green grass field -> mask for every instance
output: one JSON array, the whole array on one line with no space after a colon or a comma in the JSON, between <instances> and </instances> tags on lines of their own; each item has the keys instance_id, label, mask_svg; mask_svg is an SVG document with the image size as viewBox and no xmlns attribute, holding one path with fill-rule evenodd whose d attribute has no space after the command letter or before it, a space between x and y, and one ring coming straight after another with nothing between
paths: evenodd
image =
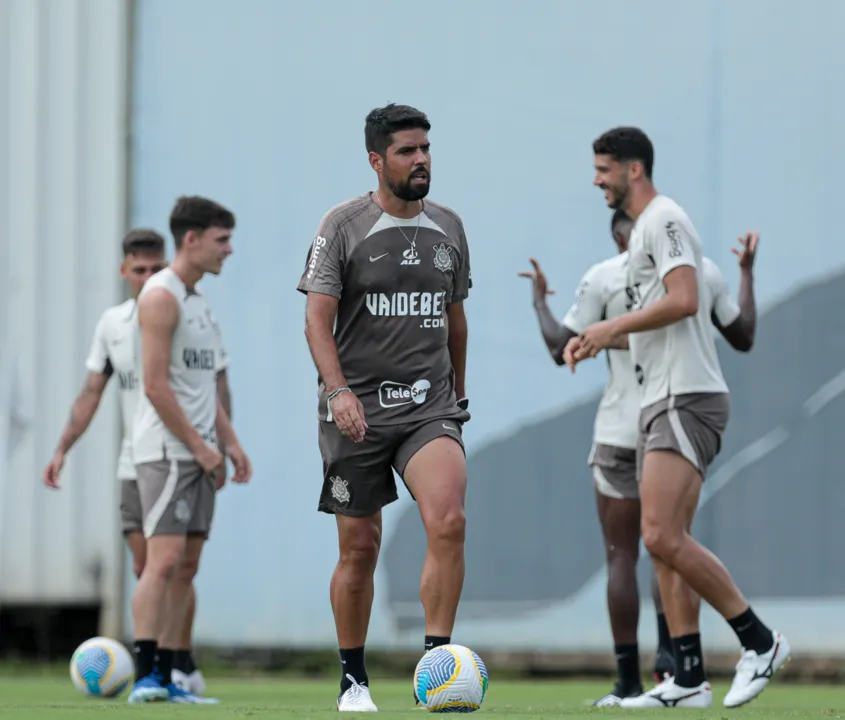
<instances>
[{"instance_id":1,"label":"green grass field","mask_svg":"<svg viewBox=\"0 0 845 720\"><path fill-rule=\"evenodd\" d=\"M107 701L85 698L74 689L70 680L53 677L37 678L24 677L0 677L0 717L40 720L50 718L79 717L112 719L161 717L169 719L201 716L209 718L277 718L281 715L314 718L338 717L333 704L337 693L336 682L283 679L231 680L209 679L209 692L223 700L220 706L183 706L166 704L128 706L125 695L118 699ZM595 709L585 706L588 700L609 690L608 682L579 681L545 682L511 681L496 683L494 678L481 713L507 718L653 717L665 715L667 711L622 711L611 709ZM721 683L714 688L714 707L705 711L676 711L686 718L837 718L845 716L845 688L833 686L803 686L774 682L762 696L744 708L729 711L720 705L727 686ZM373 695L382 716L411 718L425 716L424 710L414 709L410 682L371 680Z\"/></svg>"}]
</instances>

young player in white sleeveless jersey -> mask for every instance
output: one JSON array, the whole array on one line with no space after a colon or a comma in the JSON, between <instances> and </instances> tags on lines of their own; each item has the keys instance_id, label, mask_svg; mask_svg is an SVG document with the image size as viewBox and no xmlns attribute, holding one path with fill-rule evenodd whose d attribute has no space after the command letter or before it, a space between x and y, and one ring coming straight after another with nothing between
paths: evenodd
<instances>
[{"instance_id":1,"label":"young player in white sleeveless jersey","mask_svg":"<svg viewBox=\"0 0 845 720\"><path fill-rule=\"evenodd\" d=\"M135 366L136 356L136 299L146 281L153 275L166 267L164 238L152 229L133 229L122 240L123 258L121 274L129 286L131 299L105 310L97 324L86 364L88 372L84 387L74 402L69 419L52 458L44 472L44 482L49 487L58 489L60 475L67 453L86 431L96 412L110 379L115 378L118 384L123 434L117 472L121 487L120 505L122 532L132 555L134 574L139 577L146 561L146 542L142 530L141 506L131 445L131 429L139 392L139 384ZM192 583L189 589L188 609L179 646L174 663L174 679L186 689L199 695L204 691L205 683L202 673L195 665L191 650L191 640L195 603L195 590ZM230 403L225 357L222 353L216 381L227 412Z\"/></svg>"},{"instance_id":2,"label":"young player in white sleeveless jersey","mask_svg":"<svg viewBox=\"0 0 845 720\"><path fill-rule=\"evenodd\" d=\"M593 441L588 461L594 478L598 512L604 539L608 567L607 600L617 666L617 682L611 692L595 701L596 706L618 706L623 698L642 694L637 637L639 614L639 595L636 572L640 537L640 503L636 469L636 452L640 406L640 392L629 350L620 348L607 350L608 378L595 419ZM628 289L628 245L633 223L622 210L616 210L611 221L611 233L619 251L617 255L590 267L578 285L575 300L561 323L553 316L546 299L549 292L546 278L536 260L531 260L535 270L519 274L532 280L534 304L544 339L554 361L562 366L565 346L592 323L621 316L632 308L633 298ZM740 290L741 307L733 300L718 265L705 257L705 276L713 322L735 349L745 352L752 347L756 323L756 312L753 291L747 292L745 279ZM659 680L675 672L674 652L654 572L651 592L657 614L658 642L653 675Z\"/></svg>"},{"instance_id":3,"label":"young player in white sleeveless jersey","mask_svg":"<svg viewBox=\"0 0 845 720\"><path fill-rule=\"evenodd\" d=\"M604 191L609 207L621 208L636 221L629 245L628 285L633 298L632 312L588 326L567 351L572 363L628 341L642 391L637 457L644 542L655 564L675 650L677 673L640 697L623 699L621 707L711 707L713 693L703 671L697 593L725 618L737 635L743 651L731 687L724 700L725 707L738 707L756 698L789 656L791 647L783 635L768 628L756 615L719 559L700 545L689 533L707 469L719 452L729 413L729 397L712 336L701 242L689 217L673 200L658 194L651 180L655 150L647 136L638 128L613 128L595 141L595 185Z\"/></svg>"},{"instance_id":4,"label":"young player in white sleeveless jersey","mask_svg":"<svg viewBox=\"0 0 845 720\"><path fill-rule=\"evenodd\" d=\"M174 684L172 674L174 657L180 638L177 619L187 607L187 587L196 573L201 551L211 527L217 487L215 477L224 461L221 449L232 459L235 470L233 482L248 482L252 470L217 394L216 377L223 351L219 331L206 299L195 287L205 273L218 274L231 251L230 238L235 222L231 212L210 200L197 197L179 198L171 214L170 225L177 249L172 265L148 280L138 298L139 382L142 388L133 422L132 451L137 473L148 559L136 588L132 604L135 634L136 680L129 697L129 703L168 701L184 703L209 703L217 700L202 698Z\"/></svg>"}]
</instances>

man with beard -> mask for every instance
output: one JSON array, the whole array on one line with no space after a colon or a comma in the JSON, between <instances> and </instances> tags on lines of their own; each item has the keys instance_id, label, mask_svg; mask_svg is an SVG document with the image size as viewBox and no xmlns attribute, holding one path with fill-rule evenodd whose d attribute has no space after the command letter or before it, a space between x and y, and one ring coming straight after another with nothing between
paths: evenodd
<instances>
[{"instance_id":1,"label":"man with beard","mask_svg":"<svg viewBox=\"0 0 845 720\"><path fill-rule=\"evenodd\" d=\"M378 189L334 207L322 218L297 290L306 294L306 336L318 373L319 446L323 462L323 483L317 510L336 515L340 557L332 577L330 593L342 663L338 710L352 712L375 712L363 655L373 598L373 579L381 541L383 507L397 499L394 469L418 504L428 540L420 591L426 619L425 650L450 642L464 577L464 556L466 468L461 426L470 419L465 390L467 326L463 305L471 286L469 250L461 218L452 210L427 200L431 168L428 118L413 107L392 104L371 111L365 121L365 140L371 166L378 176Z\"/></svg>"},{"instance_id":2,"label":"man with beard","mask_svg":"<svg viewBox=\"0 0 845 720\"><path fill-rule=\"evenodd\" d=\"M783 635L770 629L757 617L720 560L691 536L690 531L706 470L718 454L729 414L729 392L723 376L710 326L710 306L700 239L689 217L677 203L657 192L652 181L654 153L651 141L639 128L621 127L606 132L593 143L596 186L603 190L609 207L623 209L635 222L628 249L628 293L632 300L631 312L591 324L566 347L565 356L569 366L604 349L628 343L642 393L637 459L640 488L643 539L655 565L677 664L676 675L639 697L622 699L621 707L711 707L713 694L703 670L696 592L728 621L743 648L732 684L724 700L725 707L737 707L755 699L789 657L790 647Z\"/></svg>"}]
</instances>

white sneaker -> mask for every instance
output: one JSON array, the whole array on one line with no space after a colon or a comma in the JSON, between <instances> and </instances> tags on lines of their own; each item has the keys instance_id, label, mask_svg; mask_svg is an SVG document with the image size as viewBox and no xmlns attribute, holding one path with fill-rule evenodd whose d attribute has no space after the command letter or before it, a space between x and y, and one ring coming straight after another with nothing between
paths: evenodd
<instances>
[{"instance_id":1,"label":"white sneaker","mask_svg":"<svg viewBox=\"0 0 845 720\"><path fill-rule=\"evenodd\" d=\"M368 687L357 683L351 675L347 674L346 678L353 684L338 698L337 705L339 712L377 712L378 710L371 698L370 691Z\"/></svg>"},{"instance_id":2,"label":"white sneaker","mask_svg":"<svg viewBox=\"0 0 845 720\"><path fill-rule=\"evenodd\" d=\"M618 707L624 698L628 698L639 697L642 693L642 687L638 687L623 695L618 683L611 692L591 703L593 707Z\"/></svg>"},{"instance_id":3,"label":"white sneaker","mask_svg":"<svg viewBox=\"0 0 845 720\"><path fill-rule=\"evenodd\" d=\"M592 707L615 707L621 705L622 698L611 692L592 703Z\"/></svg>"},{"instance_id":4,"label":"white sneaker","mask_svg":"<svg viewBox=\"0 0 845 720\"><path fill-rule=\"evenodd\" d=\"M771 649L765 653L759 654L751 650L744 650L740 659L736 666L736 672L731 686L724 700L724 706L731 708L746 704L758 696L764 689L773 675L778 670L789 660L791 649L787 639L777 631L772 632L774 643Z\"/></svg>"},{"instance_id":5,"label":"white sneaker","mask_svg":"<svg viewBox=\"0 0 845 720\"><path fill-rule=\"evenodd\" d=\"M171 675L173 683L185 691L198 695L203 695L206 689L206 682L202 673L198 668L189 675L177 669L173 669Z\"/></svg>"},{"instance_id":6,"label":"white sneaker","mask_svg":"<svg viewBox=\"0 0 845 720\"><path fill-rule=\"evenodd\" d=\"M641 709L664 708L710 708L712 704L712 689L710 683L706 681L697 687L693 688L686 688L676 685L674 677L669 677L651 690L637 697L622 699L619 704L620 708Z\"/></svg>"}]
</instances>

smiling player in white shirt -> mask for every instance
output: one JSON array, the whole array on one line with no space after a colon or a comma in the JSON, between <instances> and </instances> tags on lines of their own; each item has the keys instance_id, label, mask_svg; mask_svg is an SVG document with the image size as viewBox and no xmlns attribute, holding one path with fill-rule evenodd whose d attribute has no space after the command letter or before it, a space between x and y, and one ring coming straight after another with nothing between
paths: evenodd
<instances>
[{"instance_id":1,"label":"smiling player in white shirt","mask_svg":"<svg viewBox=\"0 0 845 720\"><path fill-rule=\"evenodd\" d=\"M640 403L640 391L628 349L611 349L606 350L609 377L601 399L595 421L593 443L588 460L594 479L598 512L603 534L608 568L607 601L617 663L617 681L612 691L595 702L596 706L618 706L623 698L642 694L637 637L640 603L636 572L639 551L641 510L636 470L636 452ZM564 348L590 325L603 319L612 319L631 310L633 298L627 291L628 244L634 222L620 209L616 209L611 220L611 234L619 251L617 255L590 267L579 283L575 299L563 321L559 323L549 308L546 297L553 294L537 261L532 258L533 272L518 273L532 280L534 305L543 337L553 359L559 365L564 365ZM738 305L731 296L721 271L714 262L704 257L705 278L712 306L712 321L732 346L739 351L749 351L753 345L756 323L752 271L756 238L751 249L743 249L739 266L744 267ZM659 680L675 672L674 652L662 605L656 576L652 575L652 595L657 615L658 641L654 667L655 678Z\"/></svg>"},{"instance_id":2,"label":"smiling player in white shirt","mask_svg":"<svg viewBox=\"0 0 845 720\"><path fill-rule=\"evenodd\" d=\"M652 182L654 146L639 128L621 127L608 131L594 142L595 185L604 191L608 206L623 209L636 222L629 245L628 290L632 298L632 310L624 315L590 325L569 347L572 363L628 341L642 392L638 452L643 539L657 570L666 615L675 650L677 674L641 696L622 700L621 707L711 707L712 689L704 676L695 592L703 598L727 620L742 645L742 655L723 705L734 708L755 699L790 655L790 647L784 636L762 624L720 560L696 541L689 532L706 472L720 449L729 414L729 396L715 349L701 243L689 217L673 200L658 194ZM677 591L688 586L691 592Z\"/></svg>"}]
</instances>

